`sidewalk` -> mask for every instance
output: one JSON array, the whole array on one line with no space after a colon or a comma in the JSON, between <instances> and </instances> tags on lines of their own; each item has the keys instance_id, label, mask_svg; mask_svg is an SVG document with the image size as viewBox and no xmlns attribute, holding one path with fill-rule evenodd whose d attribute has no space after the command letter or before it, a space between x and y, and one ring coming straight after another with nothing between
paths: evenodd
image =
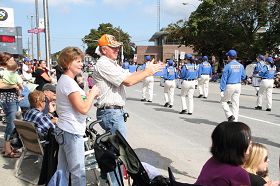
<instances>
[{"instance_id":1,"label":"sidewalk","mask_svg":"<svg viewBox=\"0 0 280 186\"><path fill-rule=\"evenodd\" d=\"M32 184L15 177L15 168L18 158L12 159L14 158L6 158L1 155L0 158L0 164L1 166L0 171L0 175L1 179L0 184L5 186L9 185L16 186L30 186L34 184ZM34 162L38 159L37 156L30 156L24 160L22 164L22 176L31 180L34 180L34 182L37 182L39 177L40 171L40 164ZM4 136L5 124L3 124L0 120L0 147L2 151L4 140ZM90 171L87 171L88 180L90 180L94 177L89 174L94 174ZM124 180L125 184L125 186L127 186L127 180ZM87 184L90 185L92 184Z\"/></svg>"},{"instance_id":2,"label":"sidewalk","mask_svg":"<svg viewBox=\"0 0 280 186\"><path fill-rule=\"evenodd\" d=\"M17 159L7 158L6 158L1 155L0 158L0 166L1 164L0 172L1 182L0 180L0 185L11 185L20 186L25 185L23 186L33 185L21 180L15 177L15 166ZM29 172L30 174L30 176L32 176L36 175L36 171L38 172L38 168L37 171L35 168L31 167L32 163L31 165L29 161L26 161L23 166L25 172ZM1 150L3 148L4 136L5 125L1 122L0 123L0 146Z\"/></svg>"}]
</instances>

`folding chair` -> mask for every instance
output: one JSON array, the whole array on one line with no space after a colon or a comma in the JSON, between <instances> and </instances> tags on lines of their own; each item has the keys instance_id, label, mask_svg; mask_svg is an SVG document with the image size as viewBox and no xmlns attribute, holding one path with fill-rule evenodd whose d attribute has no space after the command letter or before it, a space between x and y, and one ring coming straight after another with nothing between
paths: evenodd
<instances>
[{"instance_id":1,"label":"folding chair","mask_svg":"<svg viewBox=\"0 0 280 186\"><path fill-rule=\"evenodd\" d=\"M40 141L40 139L36 130L33 123L16 119L14 121L15 127L18 133L23 145L23 150L21 156L16 163L15 172L15 176L20 179L24 180L28 182L36 185L38 181L39 180L37 180L33 178L32 180L21 175L23 171L21 171L21 167L24 159L28 156L35 155L42 158L44 154L42 144L45 141ZM34 163L33 161L34 165L35 167L35 161ZM31 170L27 171L30 172Z\"/></svg>"},{"instance_id":2,"label":"folding chair","mask_svg":"<svg viewBox=\"0 0 280 186\"><path fill-rule=\"evenodd\" d=\"M182 183L176 181L174 176L172 172L170 167L168 167L168 173L170 182L170 186L202 186L197 184Z\"/></svg>"}]
</instances>

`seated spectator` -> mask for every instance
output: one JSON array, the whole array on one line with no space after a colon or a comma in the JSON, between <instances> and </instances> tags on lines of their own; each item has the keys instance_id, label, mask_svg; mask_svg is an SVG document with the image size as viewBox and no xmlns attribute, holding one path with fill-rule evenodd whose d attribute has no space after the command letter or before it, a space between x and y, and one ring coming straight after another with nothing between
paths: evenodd
<instances>
[{"instance_id":1,"label":"seated spectator","mask_svg":"<svg viewBox=\"0 0 280 186\"><path fill-rule=\"evenodd\" d=\"M56 109L56 87L52 84L48 83L43 86L42 90L45 95L46 101L45 108L43 109L43 113L46 114L48 114L52 120L54 118L56 120L54 117L55 117L58 115L55 113Z\"/></svg>"},{"instance_id":2,"label":"seated spectator","mask_svg":"<svg viewBox=\"0 0 280 186\"><path fill-rule=\"evenodd\" d=\"M215 128L211 136L212 140L212 145L211 150L212 156L204 165L196 182L196 184L212 186L242 186L250 186L250 180L249 175L246 170L241 167L245 161L245 155L248 155L251 144L251 132L249 127L245 124L241 122L222 122Z\"/></svg>"},{"instance_id":3,"label":"seated spectator","mask_svg":"<svg viewBox=\"0 0 280 186\"><path fill-rule=\"evenodd\" d=\"M50 118L49 115L47 115L42 112L45 107L46 101L46 99L44 94L42 91L38 91L36 90L32 92L31 92L28 97L29 99L31 109L27 111L24 115L23 119L24 121L33 122L38 133L40 138L44 140L48 132L49 128L55 128L55 125L53 125L57 122L57 118L53 123Z\"/></svg>"},{"instance_id":4,"label":"seated spectator","mask_svg":"<svg viewBox=\"0 0 280 186\"><path fill-rule=\"evenodd\" d=\"M278 186L279 182L279 181L274 182L269 180L268 175L268 162L269 162L267 149L264 145L257 143L253 143L252 146L251 150L248 157L247 157L246 161L243 166L243 167L249 174L251 185L254 186L273 185Z\"/></svg>"}]
</instances>

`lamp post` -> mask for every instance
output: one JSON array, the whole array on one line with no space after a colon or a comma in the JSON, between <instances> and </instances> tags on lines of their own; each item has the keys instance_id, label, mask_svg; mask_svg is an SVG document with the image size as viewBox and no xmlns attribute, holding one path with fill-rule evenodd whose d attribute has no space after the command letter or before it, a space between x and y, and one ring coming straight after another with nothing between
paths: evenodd
<instances>
[{"instance_id":1,"label":"lamp post","mask_svg":"<svg viewBox=\"0 0 280 186\"><path fill-rule=\"evenodd\" d=\"M51 57L50 40L50 36L49 21L48 4L48 0L43 0L44 12L44 20L45 36L45 42L46 58L47 66L50 70L51 68Z\"/></svg>"}]
</instances>

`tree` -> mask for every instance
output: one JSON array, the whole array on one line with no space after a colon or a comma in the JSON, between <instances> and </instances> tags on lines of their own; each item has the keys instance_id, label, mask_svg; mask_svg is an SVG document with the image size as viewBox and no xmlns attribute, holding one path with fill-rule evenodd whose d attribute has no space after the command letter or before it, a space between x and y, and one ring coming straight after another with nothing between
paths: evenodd
<instances>
[{"instance_id":1,"label":"tree","mask_svg":"<svg viewBox=\"0 0 280 186\"><path fill-rule=\"evenodd\" d=\"M104 34L109 34L114 35L117 40L123 43L124 56L127 58L132 58L134 53L131 47L130 37L128 33L126 33L119 27L113 27L113 25L109 23L101 23L97 29L91 29L89 34L85 36L84 37L82 40L88 46L86 50L86 53L96 58L97 57L98 57L95 53L96 48L98 45L98 39Z\"/></svg>"},{"instance_id":2,"label":"tree","mask_svg":"<svg viewBox=\"0 0 280 186\"><path fill-rule=\"evenodd\" d=\"M279 47L280 19L280 4L279 0L252 0L248 1L240 0L203 0L195 12L193 12L186 23L182 27L177 23L174 25L169 25L167 29L170 33L169 37L175 37L175 39L182 39L184 44L193 46L196 51L203 55L214 55L220 59L225 58L225 52L232 48L237 49L239 58L246 59L254 59L258 53L274 52L278 45ZM268 32L261 33L259 28L264 28L265 26Z\"/></svg>"}]
</instances>

